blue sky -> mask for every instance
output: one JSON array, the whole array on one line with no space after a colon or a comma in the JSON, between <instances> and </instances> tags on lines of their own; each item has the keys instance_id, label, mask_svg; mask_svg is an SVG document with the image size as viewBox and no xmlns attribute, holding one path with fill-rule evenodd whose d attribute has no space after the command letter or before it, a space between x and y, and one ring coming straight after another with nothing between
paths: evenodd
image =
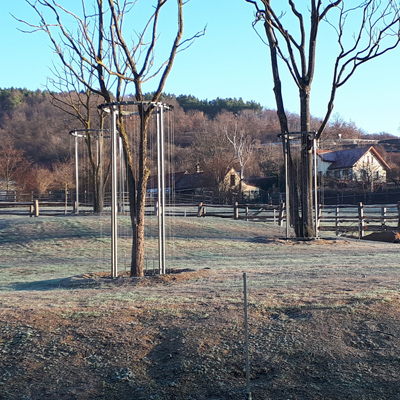
<instances>
[{"instance_id":1,"label":"blue sky","mask_svg":"<svg viewBox=\"0 0 400 400\"><path fill-rule=\"evenodd\" d=\"M176 94L190 94L202 99L208 99L232 97L254 100L268 108L275 108L270 70L268 62L268 49L257 36L252 27L254 8L243 0L192 0L186 5L185 16L185 33L190 35L200 30L207 24L206 35L198 40L191 48L179 54L164 91ZM400 47L399 48L361 67L346 85L339 89L336 99L334 113L338 113L345 121L352 121L368 133L388 132L400 136L400 79L399 75ZM49 68L58 61L51 48L47 37L43 33L25 34L16 29L22 26L10 16L10 12L19 18L37 22L36 17L24 0L3 2L0 18L0 30L3 59L0 65L0 88L23 87L31 90L44 89L47 77L52 75ZM331 78L331 65L329 61L331 46L321 37L318 50L320 55L312 93L311 112L315 117L322 117L325 112ZM285 104L288 111L298 113L298 94L289 77L284 74ZM77 0L62 1L69 6ZM153 89L149 85L145 90Z\"/></svg>"}]
</instances>

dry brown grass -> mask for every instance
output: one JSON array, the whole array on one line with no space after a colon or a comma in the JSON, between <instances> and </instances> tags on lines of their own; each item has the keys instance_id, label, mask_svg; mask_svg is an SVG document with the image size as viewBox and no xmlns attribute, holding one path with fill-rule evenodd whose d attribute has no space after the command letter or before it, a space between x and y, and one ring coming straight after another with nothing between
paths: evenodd
<instances>
[{"instance_id":1,"label":"dry brown grass","mask_svg":"<svg viewBox=\"0 0 400 400\"><path fill-rule=\"evenodd\" d=\"M131 278L124 272L116 281L109 278L108 268L100 268L92 262L103 238L96 236L95 222L83 217L78 219L48 220L49 225L20 222L3 226L0 259L4 280L0 297L2 304L0 315L0 399L166 399L244 399L245 382L242 275L245 270L248 277L249 299L251 386L253 399L399 399L398 384L400 377L400 316L398 244L331 238L309 242L286 241L281 238L282 231L268 224L210 219L185 219L175 222L179 228L173 244L174 257L168 260L174 271L169 275ZM75 231L80 237L80 245L75 254L64 250L76 247ZM42 236L27 241L39 229ZM20 237L5 236L17 229Z\"/></svg>"}]
</instances>

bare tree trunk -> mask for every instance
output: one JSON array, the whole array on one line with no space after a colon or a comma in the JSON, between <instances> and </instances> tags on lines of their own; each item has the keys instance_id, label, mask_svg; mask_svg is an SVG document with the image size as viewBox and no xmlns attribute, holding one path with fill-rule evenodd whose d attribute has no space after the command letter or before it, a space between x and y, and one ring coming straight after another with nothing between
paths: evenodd
<instances>
[{"instance_id":1,"label":"bare tree trunk","mask_svg":"<svg viewBox=\"0 0 400 400\"><path fill-rule=\"evenodd\" d=\"M301 224L302 228L300 232L300 237L307 238L315 237L313 214L313 187L312 172L313 168L312 161L312 140L308 139L308 135L303 135L302 139L301 162L301 183L302 187L301 194Z\"/></svg>"},{"instance_id":2,"label":"bare tree trunk","mask_svg":"<svg viewBox=\"0 0 400 400\"><path fill-rule=\"evenodd\" d=\"M128 167L128 190L129 196L131 224L133 233L132 240L132 249L131 268L130 275L138 277L144 276L144 264L145 220L145 209L146 201L147 183L150 172L147 166L147 145L148 125L151 113L151 105L147 106L150 108L146 109L142 103L138 108L141 121L140 138L139 154L137 162L138 164L138 175L135 179L131 155L125 152L125 157Z\"/></svg>"},{"instance_id":3,"label":"bare tree trunk","mask_svg":"<svg viewBox=\"0 0 400 400\"><path fill-rule=\"evenodd\" d=\"M312 176L313 166L312 159L313 155L312 150L312 141L307 134L303 134L301 144L301 188L302 186L301 195L301 227L300 237L307 238L314 237L315 233L313 225L313 183ZM310 93L310 88L308 85L300 90L301 132L310 132L310 109L309 105Z\"/></svg>"}]
</instances>

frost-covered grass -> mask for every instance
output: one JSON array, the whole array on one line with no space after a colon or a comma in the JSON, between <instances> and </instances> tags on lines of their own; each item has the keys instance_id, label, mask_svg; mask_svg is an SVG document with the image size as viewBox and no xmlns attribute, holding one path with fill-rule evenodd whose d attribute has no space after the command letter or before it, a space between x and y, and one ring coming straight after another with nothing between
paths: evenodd
<instances>
[{"instance_id":1,"label":"frost-covered grass","mask_svg":"<svg viewBox=\"0 0 400 400\"><path fill-rule=\"evenodd\" d=\"M284 241L285 229L269 223L215 218L179 218L167 219L167 268L200 270L207 269L209 275L172 285L140 286L130 287L125 285L103 292L98 291L99 286L87 288L86 292L92 303L101 304L102 298L108 301L151 301L162 304L175 301L192 301L197 298L211 298L222 297L234 302L241 296L242 273L247 272L249 289L254 295L272 302L281 299L289 303L325 302L369 297L373 298L397 295L400 285L400 270L398 260L400 248L398 244L339 239L332 237L310 242ZM83 296L84 288L67 286L71 277L86 274L110 271L110 217L86 215L30 218L25 216L4 216L0 217L0 290L4 295L8 292L34 292L54 302L60 289L71 292L70 297ZM131 236L128 217L119 217L119 267L121 271L129 269ZM157 221L155 217L150 217L147 224L146 265L148 269L157 269Z\"/></svg>"}]
</instances>

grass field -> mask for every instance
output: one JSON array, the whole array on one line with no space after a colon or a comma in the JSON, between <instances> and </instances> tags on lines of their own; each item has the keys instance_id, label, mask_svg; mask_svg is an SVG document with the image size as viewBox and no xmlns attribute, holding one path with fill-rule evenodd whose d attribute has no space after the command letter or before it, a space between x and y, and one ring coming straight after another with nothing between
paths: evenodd
<instances>
[{"instance_id":1,"label":"grass field","mask_svg":"<svg viewBox=\"0 0 400 400\"><path fill-rule=\"evenodd\" d=\"M167 267L175 270L173 274L140 278L121 277L114 280L107 278L110 268L110 222L108 216L83 215L33 218L21 216L0 216L0 300L2 304L0 319L0 399L244 399L243 309L242 276L246 271L248 282L250 338L251 384L254 399L400 399L397 388L400 376L399 244L372 242L330 237L304 242L283 239L286 230L268 223L211 218L175 218L168 221ZM121 272L129 268L130 234L127 216L119 220L119 264ZM156 265L156 220L150 218L147 226L146 267L151 271Z\"/></svg>"}]
</instances>

